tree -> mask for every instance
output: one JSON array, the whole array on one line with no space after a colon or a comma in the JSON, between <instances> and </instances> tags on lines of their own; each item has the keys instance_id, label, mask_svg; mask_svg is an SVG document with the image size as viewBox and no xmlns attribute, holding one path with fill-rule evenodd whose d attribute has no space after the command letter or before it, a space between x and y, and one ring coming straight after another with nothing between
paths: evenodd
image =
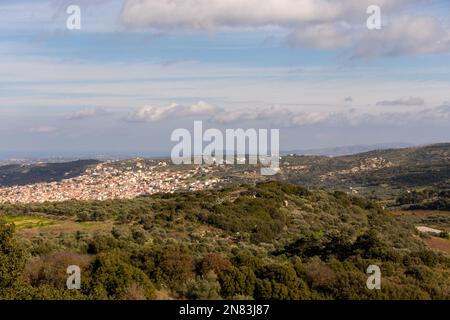
<instances>
[{"instance_id":1,"label":"tree","mask_svg":"<svg viewBox=\"0 0 450 320\"><path fill-rule=\"evenodd\" d=\"M21 280L27 259L27 256L25 250L17 240L14 235L15 230L14 225L7 224L4 222L0 221L0 290L8 288L14 285Z\"/></svg>"},{"instance_id":2,"label":"tree","mask_svg":"<svg viewBox=\"0 0 450 320\"><path fill-rule=\"evenodd\" d=\"M211 271L215 273L215 274L219 274L224 270L230 268L232 265L230 261L226 258L219 254L214 253L210 253L210 254L205 255L202 260L199 264L199 270L202 275L206 276Z\"/></svg>"},{"instance_id":3,"label":"tree","mask_svg":"<svg viewBox=\"0 0 450 320\"><path fill-rule=\"evenodd\" d=\"M143 298L150 299L154 297L154 286L144 272L137 268L127 263L122 256L114 252L99 254L89 267L88 275L88 282L85 291L94 298L99 299L125 299L128 297L138 297L142 296Z\"/></svg>"},{"instance_id":4,"label":"tree","mask_svg":"<svg viewBox=\"0 0 450 320\"><path fill-rule=\"evenodd\" d=\"M203 300L215 300L220 299L219 290L220 292L220 286L217 275L211 271L203 277L197 277L196 280L192 279L188 281L186 294L185 294L188 299Z\"/></svg>"},{"instance_id":5,"label":"tree","mask_svg":"<svg viewBox=\"0 0 450 320\"><path fill-rule=\"evenodd\" d=\"M255 299L268 300L285 300L289 299L293 300L306 299L309 295L308 289L305 282L299 278L297 276L295 269L289 264L285 264L271 263L273 264L266 265L256 272L258 277L255 295Z\"/></svg>"},{"instance_id":6,"label":"tree","mask_svg":"<svg viewBox=\"0 0 450 320\"><path fill-rule=\"evenodd\" d=\"M158 278L163 282L168 285L173 289L178 290L182 290L183 285L190 279L195 277L195 259L193 255L188 252L176 251L170 251L163 253L160 261L158 261L158 267L159 271Z\"/></svg>"},{"instance_id":7,"label":"tree","mask_svg":"<svg viewBox=\"0 0 450 320\"><path fill-rule=\"evenodd\" d=\"M256 277L253 271L249 268L244 266L238 268L234 267L227 269L222 272L220 276L219 281L221 285L221 293L224 297L229 298L240 295L247 296L252 296L255 288L256 281Z\"/></svg>"}]
</instances>

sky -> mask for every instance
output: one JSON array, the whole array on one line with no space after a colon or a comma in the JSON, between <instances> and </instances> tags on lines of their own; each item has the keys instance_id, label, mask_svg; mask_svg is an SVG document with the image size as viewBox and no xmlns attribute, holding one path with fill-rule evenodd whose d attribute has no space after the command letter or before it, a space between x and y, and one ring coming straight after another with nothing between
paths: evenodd
<instances>
[{"instance_id":1,"label":"sky","mask_svg":"<svg viewBox=\"0 0 450 320\"><path fill-rule=\"evenodd\" d=\"M170 141L171 132L179 127L192 130L194 120L203 120L205 128L231 129L244 128L275 128L280 130L280 149L285 150L308 149L359 144L402 143L421 144L450 141L450 1L443 0L144 0L1 0L0 6L0 156L58 155L90 153L168 155L174 143ZM81 29L67 29L67 7L77 5L81 11ZM381 29L367 29L368 5L377 5L381 10Z\"/></svg>"}]
</instances>

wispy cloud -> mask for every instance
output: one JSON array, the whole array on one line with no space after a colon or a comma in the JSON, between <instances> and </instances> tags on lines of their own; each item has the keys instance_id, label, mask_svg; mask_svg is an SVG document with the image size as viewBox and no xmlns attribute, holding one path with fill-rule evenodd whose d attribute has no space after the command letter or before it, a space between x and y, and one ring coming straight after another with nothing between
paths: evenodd
<instances>
[{"instance_id":1,"label":"wispy cloud","mask_svg":"<svg viewBox=\"0 0 450 320\"><path fill-rule=\"evenodd\" d=\"M54 127L48 126L36 126L38 127L33 127L29 129L29 132L32 133L42 134L47 133L52 133L58 130Z\"/></svg>"},{"instance_id":2,"label":"wispy cloud","mask_svg":"<svg viewBox=\"0 0 450 320\"><path fill-rule=\"evenodd\" d=\"M404 97L399 99L393 100L388 100L380 101L375 104L378 106L421 106L425 105L425 101L423 98L419 97Z\"/></svg>"},{"instance_id":3,"label":"wispy cloud","mask_svg":"<svg viewBox=\"0 0 450 320\"><path fill-rule=\"evenodd\" d=\"M0 4L0 11L2 14L0 21L0 30L7 31L12 34L19 33L26 31L25 33L39 33L39 37L43 37L45 33L51 34L55 32L61 33L66 32L66 22L68 15L66 11L70 5L76 5L80 6L82 15L82 28L83 32L114 32L121 28L117 23L117 18L125 0L44 0L24 1L2 0Z\"/></svg>"},{"instance_id":4,"label":"wispy cloud","mask_svg":"<svg viewBox=\"0 0 450 320\"><path fill-rule=\"evenodd\" d=\"M96 117L109 115L112 113L101 108L85 108L78 110L68 115L67 118L69 120L81 120L89 118L94 118Z\"/></svg>"},{"instance_id":5,"label":"wispy cloud","mask_svg":"<svg viewBox=\"0 0 450 320\"><path fill-rule=\"evenodd\" d=\"M450 102L444 102L441 106L437 107L436 110L439 113L448 115L449 113L450 115Z\"/></svg>"}]
</instances>

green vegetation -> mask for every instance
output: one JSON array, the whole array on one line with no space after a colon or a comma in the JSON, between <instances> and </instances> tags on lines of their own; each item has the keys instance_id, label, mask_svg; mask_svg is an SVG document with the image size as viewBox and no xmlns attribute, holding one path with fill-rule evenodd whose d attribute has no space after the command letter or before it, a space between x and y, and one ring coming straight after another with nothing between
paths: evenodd
<instances>
[{"instance_id":1,"label":"green vegetation","mask_svg":"<svg viewBox=\"0 0 450 320\"><path fill-rule=\"evenodd\" d=\"M410 210L433 210L450 211L450 190L418 189L420 190L413 190L401 195L397 199L397 204L405 207Z\"/></svg>"},{"instance_id":2,"label":"green vegetation","mask_svg":"<svg viewBox=\"0 0 450 320\"><path fill-rule=\"evenodd\" d=\"M33 228L39 228L52 225L56 223L55 220L53 220L49 218L41 216L12 216L4 219L6 223L13 223L16 227L17 230Z\"/></svg>"},{"instance_id":3,"label":"green vegetation","mask_svg":"<svg viewBox=\"0 0 450 320\"><path fill-rule=\"evenodd\" d=\"M146 196L130 200L52 203L21 205L1 205L0 212L8 222L0 223L0 298L8 299L263 299L450 299L450 257L428 249L410 222L387 211L376 202L337 191L333 192L274 182L257 184L209 191ZM77 221L82 229L57 235L50 234L45 227L31 237L20 238L12 223L28 217L33 220L39 214ZM70 265L78 265L82 270L82 290L65 290L66 269ZM380 266L382 273L382 290L370 290L366 289L367 267L374 264ZM103 220L115 221L111 230L85 227Z\"/></svg>"}]
</instances>

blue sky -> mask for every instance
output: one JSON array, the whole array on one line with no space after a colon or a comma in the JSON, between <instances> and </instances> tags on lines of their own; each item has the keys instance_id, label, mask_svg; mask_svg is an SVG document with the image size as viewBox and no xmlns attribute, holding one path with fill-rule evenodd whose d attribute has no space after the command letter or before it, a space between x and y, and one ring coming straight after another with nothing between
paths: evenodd
<instances>
[{"instance_id":1,"label":"blue sky","mask_svg":"<svg viewBox=\"0 0 450 320\"><path fill-rule=\"evenodd\" d=\"M280 128L281 149L307 149L341 145L397 142L422 143L450 141L450 2L433 0L337 0L333 1L291 0L198 0L94 0L32 0L5 0L0 3L0 132L0 154L45 154L99 152L168 153L171 147L170 132L179 127L192 128L193 120L203 120L209 128ZM366 7L375 3L381 7L382 30L368 30ZM66 30L66 7L77 4L81 9L81 30Z\"/></svg>"}]
</instances>

